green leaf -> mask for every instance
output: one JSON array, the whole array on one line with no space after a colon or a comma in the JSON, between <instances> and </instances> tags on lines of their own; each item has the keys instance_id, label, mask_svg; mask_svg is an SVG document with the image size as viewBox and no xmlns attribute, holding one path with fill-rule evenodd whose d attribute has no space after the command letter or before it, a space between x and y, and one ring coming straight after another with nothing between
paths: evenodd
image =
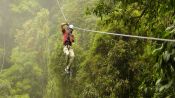
<instances>
[{"instance_id":1,"label":"green leaf","mask_svg":"<svg viewBox=\"0 0 175 98\"><path fill-rule=\"evenodd\" d=\"M161 92L166 89L170 88L174 81L175 80L171 80L168 84L161 86L159 90Z\"/></svg>"},{"instance_id":2,"label":"green leaf","mask_svg":"<svg viewBox=\"0 0 175 98\"><path fill-rule=\"evenodd\" d=\"M170 56L171 54L167 51L166 50L163 54L163 60L166 62L168 62L170 58Z\"/></svg>"}]
</instances>

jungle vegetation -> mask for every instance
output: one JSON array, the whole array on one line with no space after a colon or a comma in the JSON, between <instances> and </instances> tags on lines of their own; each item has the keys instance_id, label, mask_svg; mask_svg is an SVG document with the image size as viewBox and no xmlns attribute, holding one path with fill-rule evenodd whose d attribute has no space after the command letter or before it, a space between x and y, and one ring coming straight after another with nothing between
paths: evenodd
<instances>
[{"instance_id":1,"label":"jungle vegetation","mask_svg":"<svg viewBox=\"0 0 175 98\"><path fill-rule=\"evenodd\" d=\"M0 98L175 98L175 42L159 41L125 37L102 34L75 29L73 33L75 36L75 43L72 45L75 53L75 59L72 65L73 73L71 79L64 73L65 63L65 56L63 52L62 33L61 34L60 24L66 22L78 27L94 30L124 34L161 38L168 39L175 39L175 0L59 0L62 10L67 18L67 22L63 17L56 0L0 0Z\"/></svg>"}]
</instances>

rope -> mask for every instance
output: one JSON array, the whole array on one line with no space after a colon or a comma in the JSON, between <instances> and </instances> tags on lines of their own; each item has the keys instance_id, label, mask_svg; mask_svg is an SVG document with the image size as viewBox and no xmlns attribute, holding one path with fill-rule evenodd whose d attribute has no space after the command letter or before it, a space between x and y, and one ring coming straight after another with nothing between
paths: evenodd
<instances>
[{"instance_id":1,"label":"rope","mask_svg":"<svg viewBox=\"0 0 175 98\"><path fill-rule=\"evenodd\" d=\"M175 42L175 40L171 39L169 39L157 38L151 37L139 36L133 35L121 34L117 33L105 32L92 30L80 28L78 27L73 27L79 30L81 30L89 32L96 32L97 33L110 35L119 36L132 38L145 39L149 40L162 41L171 42Z\"/></svg>"},{"instance_id":2,"label":"rope","mask_svg":"<svg viewBox=\"0 0 175 98\"><path fill-rule=\"evenodd\" d=\"M79 30L82 30L88 32L96 32L97 33L110 35L119 36L131 38L135 38L142 39L151 40L160 41L171 42L175 42L175 40L173 39L165 39L161 38L149 37L142 36L132 35L122 34L107 32L105 32L93 30L85 29L78 27L73 27ZM65 21L67 21L66 17L62 9L61 10L60 2L57 0L58 7L59 7L63 17L64 17Z\"/></svg>"},{"instance_id":3,"label":"rope","mask_svg":"<svg viewBox=\"0 0 175 98\"><path fill-rule=\"evenodd\" d=\"M67 23L67 19L62 9L61 8L60 2L57 0L56 0L58 5L63 17L64 17L64 19Z\"/></svg>"}]
</instances>

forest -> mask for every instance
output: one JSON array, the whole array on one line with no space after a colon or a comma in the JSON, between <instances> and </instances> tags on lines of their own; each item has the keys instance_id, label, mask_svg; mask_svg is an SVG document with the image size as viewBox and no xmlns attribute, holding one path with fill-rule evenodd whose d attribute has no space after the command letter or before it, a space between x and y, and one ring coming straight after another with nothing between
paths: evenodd
<instances>
[{"instance_id":1,"label":"forest","mask_svg":"<svg viewBox=\"0 0 175 98\"><path fill-rule=\"evenodd\" d=\"M175 0L0 0L0 98L175 98ZM67 60L63 51L63 35L61 27L61 23L68 23L74 25L73 34L75 38L71 48L74 50L75 56L70 68L72 73L68 75L65 71ZM121 36L119 35L130 35L128 36ZM137 37L130 37L132 36L139 36Z\"/></svg>"}]
</instances>

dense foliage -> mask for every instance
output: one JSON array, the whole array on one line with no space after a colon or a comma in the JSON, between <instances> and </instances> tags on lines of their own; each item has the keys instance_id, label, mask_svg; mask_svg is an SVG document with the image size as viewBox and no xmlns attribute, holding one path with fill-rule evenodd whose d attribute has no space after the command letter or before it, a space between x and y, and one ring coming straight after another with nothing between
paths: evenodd
<instances>
[{"instance_id":1,"label":"dense foliage","mask_svg":"<svg viewBox=\"0 0 175 98\"><path fill-rule=\"evenodd\" d=\"M74 34L76 38L73 47L75 54L75 59L72 66L73 72L72 78L65 74L64 69L66 66L65 61L65 56L63 52L62 35L60 28L60 24L63 22L69 22L76 26L80 27L109 32L134 35L171 39L175 39L175 0L87 0L60 0L61 8L69 21L65 21L58 7L56 0L51 1L49 0L0 0L0 28L0 98L175 98L175 42L168 42L147 40L100 34L93 32L88 32L75 29Z\"/></svg>"}]
</instances>

